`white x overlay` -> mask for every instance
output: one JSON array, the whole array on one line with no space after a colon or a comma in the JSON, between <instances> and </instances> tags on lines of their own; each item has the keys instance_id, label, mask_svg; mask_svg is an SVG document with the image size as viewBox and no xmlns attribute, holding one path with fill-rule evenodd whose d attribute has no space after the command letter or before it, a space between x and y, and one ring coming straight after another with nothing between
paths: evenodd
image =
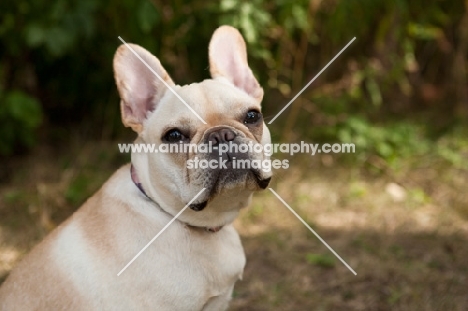
<instances>
[{"instance_id":1,"label":"white x overlay","mask_svg":"<svg viewBox=\"0 0 468 311\"><path fill-rule=\"evenodd\" d=\"M335 256L355 275L357 275L357 273L339 256L315 231L289 206L272 188L268 188L291 212L312 232Z\"/></svg>"},{"instance_id":2,"label":"white x overlay","mask_svg":"<svg viewBox=\"0 0 468 311\"><path fill-rule=\"evenodd\" d=\"M150 70L167 88L185 105L202 123L207 124L203 118L191 107L190 107L182 97L173 90L173 88L164 81L157 72L142 59L135 51L132 47L119 36L118 35L118 39L128 48L129 48L132 53Z\"/></svg>"},{"instance_id":3,"label":"white x overlay","mask_svg":"<svg viewBox=\"0 0 468 311\"><path fill-rule=\"evenodd\" d=\"M171 221L164 226L154 238L143 247L141 251L136 254L133 258L117 275L118 276L124 272L144 251L165 231L189 206L200 194L206 190L206 188L202 188L200 192L194 197L190 201L182 210L177 213Z\"/></svg>"},{"instance_id":4,"label":"white x overlay","mask_svg":"<svg viewBox=\"0 0 468 311\"><path fill-rule=\"evenodd\" d=\"M269 122L267 123L269 124L273 123L279 116L281 114L302 94L304 90L310 86L310 84L314 82L329 66L332 63L341 55L344 50L350 46L352 42L357 38L355 36L345 47L341 49L333 59L328 62L318 74L314 77L298 92L294 98L290 100L276 116Z\"/></svg>"},{"instance_id":5,"label":"white x overlay","mask_svg":"<svg viewBox=\"0 0 468 311\"><path fill-rule=\"evenodd\" d=\"M356 38L355 36L350 42L337 53L335 57L326 64L321 71L306 84L283 108L268 124L270 124L278 118L304 91L306 89L340 56L345 49L349 47ZM205 124L207 124L196 112L193 108L188 105L183 98L176 93L171 86L166 83L153 68L146 63L133 49L129 44L128 44L119 36L118 38L158 79L182 102L197 118ZM206 188L203 188L182 210L178 212L170 222L164 226L154 238L145 245L141 251L136 254L133 258L116 276L120 276L143 252L167 229L189 206ZM324 241L293 209L271 188L267 188L304 224L339 260L355 275L358 274Z\"/></svg>"}]
</instances>

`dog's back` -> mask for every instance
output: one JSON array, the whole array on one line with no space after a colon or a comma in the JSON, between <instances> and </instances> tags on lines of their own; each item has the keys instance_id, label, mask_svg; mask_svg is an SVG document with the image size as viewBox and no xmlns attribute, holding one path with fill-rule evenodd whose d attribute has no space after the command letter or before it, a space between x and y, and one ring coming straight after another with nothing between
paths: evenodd
<instances>
[{"instance_id":1,"label":"dog's back","mask_svg":"<svg viewBox=\"0 0 468 311\"><path fill-rule=\"evenodd\" d=\"M90 199L79 210L28 254L12 272L0 289L0 310L150 310L156 307L160 310L221 310L227 306L234 284L241 276L245 262L245 258L239 238L233 227L227 226L215 234L174 222L121 276L116 275L129 260L171 220L170 216L160 210L151 202L147 200L131 182L129 165L116 172L97 194Z\"/></svg>"}]
</instances>

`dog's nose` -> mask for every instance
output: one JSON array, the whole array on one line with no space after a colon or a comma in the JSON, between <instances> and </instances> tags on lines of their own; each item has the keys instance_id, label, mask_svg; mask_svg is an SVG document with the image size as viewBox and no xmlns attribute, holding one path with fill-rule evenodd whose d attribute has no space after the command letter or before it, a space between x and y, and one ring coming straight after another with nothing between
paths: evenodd
<instances>
[{"instance_id":1,"label":"dog's nose","mask_svg":"<svg viewBox=\"0 0 468 311\"><path fill-rule=\"evenodd\" d=\"M236 133L230 129L226 128L220 128L222 129L215 130L208 134L207 139L207 143L211 142L213 146L215 146L220 144L229 142L234 140L236 136Z\"/></svg>"}]
</instances>

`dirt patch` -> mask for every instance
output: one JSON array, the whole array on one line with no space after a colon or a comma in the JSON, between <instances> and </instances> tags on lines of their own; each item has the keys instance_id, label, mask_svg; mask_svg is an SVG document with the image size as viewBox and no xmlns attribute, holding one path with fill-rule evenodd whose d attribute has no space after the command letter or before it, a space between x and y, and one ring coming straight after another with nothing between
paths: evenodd
<instances>
[{"instance_id":1,"label":"dirt patch","mask_svg":"<svg viewBox=\"0 0 468 311\"><path fill-rule=\"evenodd\" d=\"M422 168L404 171L399 175L372 175L363 169L325 165L319 157L302 162L298 161L288 172L278 172L271 186L358 274L355 276L268 191L257 194L250 207L244 210L235 224L241 234L248 260L243 280L237 284L230 310L287 310L466 310L468 299L466 292L468 285L468 228L465 187L468 182L468 172L447 167L437 167L429 171ZM18 162L8 183L0 186L0 283L21 258L47 233L77 209L126 159L116 154L113 144L91 143L65 151L40 150Z\"/></svg>"}]
</instances>

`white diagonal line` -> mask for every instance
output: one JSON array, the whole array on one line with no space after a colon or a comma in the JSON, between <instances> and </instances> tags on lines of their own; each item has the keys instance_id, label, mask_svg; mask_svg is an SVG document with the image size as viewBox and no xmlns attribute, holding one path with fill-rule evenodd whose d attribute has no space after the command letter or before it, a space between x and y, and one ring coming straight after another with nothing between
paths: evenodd
<instances>
[{"instance_id":1,"label":"white diagonal line","mask_svg":"<svg viewBox=\"0 0 468 311\"><path fill-rule=\"evenodd\" d=\"M305 226L323 243L340 261L355 275L357 275L357 273L339 256L322 238L304 221L287 203L271 188L268 189L288 208Z\"/></svg>"},{"instance_id":2,"label":"white diagonal line","mask_svg":"<svg viewBox=\"0 0 468 311\"><path fill-rule=\"evenodd\" d=\"M283 109L267 124L270 124L282 113L302 94L305 89L309 87L311 83L312 83L327 69L330 64L334 62L339 55L347 48L348 48L351 43L357 38L355 36L345 47L341 49L339 53L330 61L329 61L323 69L305 86L301 89L299 93L284 106Z\"/></svg>"},{"instance_id":3,"label":"white diagonal line","mask_svg":"<svg viewBox=\"0 0 468 311\"><path fill-rule=\"evenodd\" d=\"M203 188L188 204L179 212L175 215L173 219L163 228L162 228L156 236L149 242L145 245L141 251L137 253L134 257L117 275L118 276L124 272L147 248L168 228L185 210L202 192L206 190L206 188Z\"/></svg>"},{"instance_id":4,"label":"white diagonal line","mask_svg":"<svg viewBox=\"0 0 468 311\"><path fill-rule=\"evenodd\" d=\"M129 48L132 53L160 80L183 104L193 113L195 114L197 118L205 124L207 124L204 120L204 119L199 116L195 110L186 103L186 101L175 92L172 87L167 84L165 80L160 77L158 73L153 70L133 49L129 44L127 44L119 35L118 39L123 42L124 45Z\"/></svg>"}]
</instances>

